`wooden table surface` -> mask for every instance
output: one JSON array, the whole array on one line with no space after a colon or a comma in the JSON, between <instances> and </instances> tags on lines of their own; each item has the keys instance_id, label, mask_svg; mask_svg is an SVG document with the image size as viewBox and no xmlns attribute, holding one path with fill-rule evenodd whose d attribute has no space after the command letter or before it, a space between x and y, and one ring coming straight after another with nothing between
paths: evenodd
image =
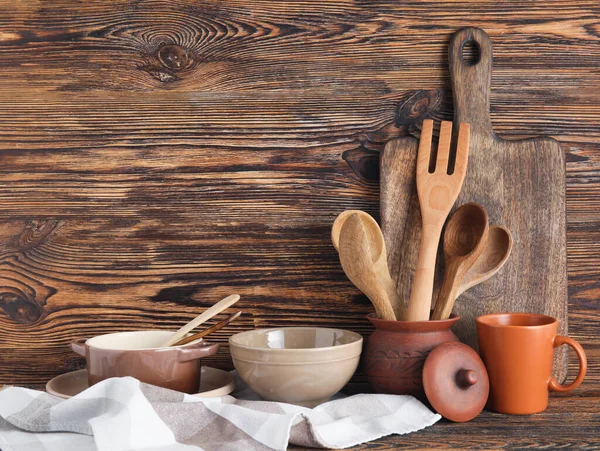
<instances>
[{"instance_id":1,"label":"wooden table surface","mask_svg":"<svg viewBox=\"0 0 600 451\"><path fill-rule=\"evenodd\" d=\"M0 353L0 384L40 385L55 375L82 367L83 361L68 349L69 339L122 330L177 327L232 291L242 294L243 317L213 337L225 346L212 365L231 368L225 339L232 333L259 326L316 325L350 328L367 336L371 330L365 316L372 307L344 276L328 235L335 216L344 209L362 209L379 217L378 155L387 139L415 133L424 118L451 119L452 107L446 50L451 33L464 26L482 27L495 45L490 115L497 134L506 138L548 134L561 142L567 158L568 273L570 335L581 342L589 355L589 372L585 383L572 397L554 397L546 414L520 418L486 413L469 424L442 423L406 437L390 437L368 444L364 448L600 448L600 310L600 6L596 0L480 1L354 1L168 0L24 1L0 0Z\"/></svg>"},{"instance_id":2,"label":"wooden table surface","mask_svg":"<svg viewBox=\"0 0 600 451\"><path fill-rule=\"evenodd\" d=\"M495 450L536 449L554 450L559 449L573 449L596 450L600 449L600 421L598 413L599 396L593 397L574 397L552 399L547 410L543 413L531 416L514 416L485 412L469 423L452 423L444 419L427 429L403 436L391 436L370 442L352 449L356 450L367 449L373 450L404 449L416 450L443 449ZM297 451L303 449L296 446Z\"/></svg>"}]
</instances>

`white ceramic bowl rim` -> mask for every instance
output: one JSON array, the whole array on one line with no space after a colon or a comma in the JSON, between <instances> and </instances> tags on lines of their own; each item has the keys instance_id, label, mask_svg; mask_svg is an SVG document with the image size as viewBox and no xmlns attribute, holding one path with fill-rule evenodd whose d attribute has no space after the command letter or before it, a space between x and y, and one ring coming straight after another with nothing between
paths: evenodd
<instances>
[{"instance_id":1,"label":"white ceramic bowl rim","mask_svg":"<svg viewBox=\"0 0 600 451\"><path fill-rule=\"evenodd\" d=\"M165 347L160 345L175 332L164 330L147 330L143 331L133 331L112 333L95 336L87 340L86 343L89 347L106 350L136 351L163 350L176 349L190 345L197 345L201 339L188 344L189 345Z\"/></svg>"},{"instance_id":2,"label":"white ceramic bowl rim","mask_svg":"<svg viewBox=\"0 0 600 451\"><path fill-rule=\"evenodd\" d=\"M358 343L363 341L363 337L358 333L344 329L317 327L275 327L277 328L255 329L239 333L229 337L229 343L238 348L256 351L267 351L281 353L285 353L304 352L308 351L313 352L325 352L333 349L340 350L355 347ZM240 340L248 336L257 334L266 335L275 332L287 330L302 331L319 331L335 333L340 333L349 337L351 341L347 343L337 344L331 346L311 347L290 348L261 346L253 346L241 343Z\"/></svg>"}]
</instances>

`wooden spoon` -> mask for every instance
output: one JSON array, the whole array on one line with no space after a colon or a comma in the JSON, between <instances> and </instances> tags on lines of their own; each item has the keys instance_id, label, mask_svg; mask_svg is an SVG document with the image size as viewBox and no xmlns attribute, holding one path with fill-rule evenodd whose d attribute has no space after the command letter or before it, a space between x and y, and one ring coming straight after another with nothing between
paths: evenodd
<instances>
[{"instance_id":1,"label":"wooden spoon","mask_svg":"<svg viewBox=\"0 0 600 451\"><path fill-rule=\"evenodd\" d=\"M511 252L513 242L511 233L506 227L497 225L489 229L487 242L482 253L474 264L469 270L460 283L456 296L457 298L466 291L475 286L489 279L500 270L507 260Z\"/></svg>"},{"instance_id":2,"label":"wooden spoon","mask_svg":"<svg viewBox=\"0 0 600 451\"><path fill-rule=\"evenodd\" d=\"M211 318L220 313L234 304L239 301L240 297L238 294L232 294L223 299L186 324L173 334L163 343L162 347L169 347L180 340L192 330Z\"/></svg>"},{"instance_id":3,"label":"wooden spoon","mask_svg":"<svg viewBox=\"0 0 600 451\"><path fill-rule=\"evenodd\" d=\"M444 277L436 305L431 319L437 320L449 317L456 298L460 283L469 270L475 263L483 251L486 245L489 229L487 212L481 205L474 203L469 203L458 208L446 224L443 247L445 260L445 270Z\"/></svg>"},{"instance_id":4,"label":"wooden spoon","mask_svg":"<svg viewBox=\"0 0 600 451\"><path fill-rule=\"evenodd\" d=\"M366 295L373 302L378 318L389 320L397 320L388 294L380 282L380 277L374 262L380 257L381 251L377 241L370 240L367 226L358 213L353 213L348 216L341 228L339 239L339 253L341 265L350 281Z\"/></svg>"},{"instance_id":5,"label":"wooden spoon","mask_svg":"<svg viewBox=\"0 0 600 451\"><path fill-rule=\"evenodd\" d=\"M354 214L358 215L362 221L367 233L368 239L370 246L372 259L379 282L384 288L391 303L397 320L404 320L405 314L405 307L397 292L395 283L391 277L387 263L387 253L383 234L376 220L366 212L358 210L346 210L338 215L333 225L331 236L334 247L339 251L339 239L341 230L343 225L350 216Z\"/></svg>"},{"instance_id":6,"label":"wooden spoon","mask_svg":"<svg viewBox=\"0 0 600 451\"><path fill-rule=\"evenodd\" d=\"M187 344L197 340L214 332L226 326L241 315L243 311L239 311L225 319L204 330L200 332L184 338L175 343L173 346L179 346Z\"/></svg>"},{"instance_id":7,"label":"wooden spoon","mask_svg":"<svg viewBox=\"0 0 600 451\"><path fill-rule=\"evenodd\" d=\"M353 214L358 214L364 222L368 232L369 232L379 227L377 223L373 217L367 213L363 211L359 210L345 210L337 216L333 224L331 232L331 237L332 243L335 249L339 252L339 239L342 227L346 220Z\"/></svg>"}]
</instances>

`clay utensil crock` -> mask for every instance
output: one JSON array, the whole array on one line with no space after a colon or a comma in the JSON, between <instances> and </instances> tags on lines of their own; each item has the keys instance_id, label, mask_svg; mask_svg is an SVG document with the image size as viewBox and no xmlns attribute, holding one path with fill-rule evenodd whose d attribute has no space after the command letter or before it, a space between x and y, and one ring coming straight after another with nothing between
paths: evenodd
<instances>
[{"instance_id":1,"label":"clay utensil crock","mask_svg":"<svg viewBox=\"0 0 600 451\"><path fill-rule=\"evenodd\" d=\"M359 363L363 340L361 335L350 331L339 329L311 327L286 327L282 328L253 330L230 336L229 342L232 359L239 376L257 393L264 399L301 405L307 407L313 407L326 401L334 394L344 387L354 373Z\"/></svg>"},{"instance_id":2,"label":"clay utensil crock","mask_svg":"<svg viewBox=\"0 0 600 451\"><path fill-rule=\"evenodd\" d=\"M583 380L587 369L587 358L581 345L569 337L557 335L558 322L555 318L545 315L525 313L501 313L481 316L477 318L477 330L480 353L488 371L490 382L490 396L487 408L496 412L508 414L531 414L544 411L548 403L548 391L570 392L579 386ZM575 352L579 361L579 373L570 385L561 385L552 375L554 349L564 344L568 344Z\"/></svg>"},{"instance_id":3,"label":"clay utensil crock","mask_svg":"<svg viewBox=\"0 0 600 451\"><path fill-rule=\"evenodd\" d=\"M372 315L367 315L368 320L375 326L375 330L368 339L363 355L363 369L372 387L376 392L391 394L407 394L424 397L424 390L422 380L422 370L429 352L442 343L459 341L450 328L460 319L457 315L445 320L411 321L390 321L377 318Z\"/></svg>"},{"instance_id":4,"label":"clay utensil crock","mask_svg":"<svg viewBox=\"0 0 600 451\"><path fill-rule=\"evenodd\" d=\"M445 227L443 247L445 262L445 270L442 284L432 317L435 320L445 319L449 317L453 307L461 281L483 252L486 244L489 230L487 213L481 205L474 203L468 203L458 208L449 219Z\"/></svg>"},{"instance_id":5,"label":"clay utensil crock","mask_svg":"<svg viewBox=\"0 0 600 451\"><path fill-rule=\"evenodd\" d=\"M358 210L346 210L338 215L332 227L331 238L334 246L339 253L339 239L343 225L349 217L353 214L360 216L368 236L372 259L376 274L380 284L384 288L391 303L397 320L403 320L405 315L405 308L397 292L395 284L389 273L389 269L387 265L387 252L384 239L383 234L376 220L366 212Z\"/></svg>"},{"instance_id":6,"label":"clay utensil crock","mask_svg":"<svg viewBox=\"0 0 600 451\"><path fill-rule=\"evenodd\" d=\"M497 273L504 265L511 253L513 241L511 233L506 227L497 225L490 227L486 244L483 251L475 263L469 270L460 283L456 296L457 298L463 293L473 287L487 280Z\"/></svg>"},{"instance_id":7,"label":"clay utensil crock","mask_svg":"<svg viewBox=\"0 0 600 451\"><path fill-rule=\"evenodd\" d=\"M169 347L186 336L189 332L200 325L228 308L240 300L240 296L236 294L232 294L223 299L209 308L175 332L161 345L164 347Z\"/></svg>"},{"instance_id":8,"label":"clay utensil crock","mask_svg":"<svg viewBox=\"0 0 600 451\"><path fill-rule=\"evenodd\" d=\"M241 315L243 311L238 311L232 315L227 318L204 330L198 333L191 335L180 340L171 346L179 346L187 344L193 342L214 332L221 329L226 326Z\"/></svg>"},{"instance_id":9,"label":"clay utensil crock","mask_svg":"<svg viewBox=\"0 0 600 451\"><path fill-rule=\"evenodd\" d=\"M171 336L173 332L156 330L115 333L97 336L86 340L76 340L71 342L71 346L74 351L86 358L88 381L90 386L105 379L113 377L121 377L130 376L146 383L186 393L194 393L198 391L200 381L201 359L216 354L219 348L219 344L209 344L201 340L185 346L171 347L162 346L167 337Z\"/></svg>"},{"instance_id":10,"label":"clay utensil crock","mask_svg":"<svg viewBox=\"0 0 600 451\"><path fill-rule=\"evenodd\" d=\"M339 240L339 254L341 265L349 280L369 298L375 307L376 313L379 318L390 320L396 319L392 304L387 292L380 282L380 277L374 263L380 256L381 250L374 247L360 214L353 213L346 220L341 228Z\"/></svg>"},{"instance_id":11,"label":"clay utensil crock","mask_svg":"<svg viewBox=\"0 0 600 451\"><path fill-rule=\"evenodd\" d=\"M442 229L448 215L461 189L466 173L469 149L470 131L469 124L460 123L453 169L449 167L452 127L452 123L444 120L441 125L436 162L430 162L433 130L433 120L424 120L418 151L416 170L416 180L422 223L422 231L418 259L412 285L407 313L407 321L428 321L431 308L435 268L438 246ZM431 166L435 167L430 171Z\"/></svg>"}]
</instances>

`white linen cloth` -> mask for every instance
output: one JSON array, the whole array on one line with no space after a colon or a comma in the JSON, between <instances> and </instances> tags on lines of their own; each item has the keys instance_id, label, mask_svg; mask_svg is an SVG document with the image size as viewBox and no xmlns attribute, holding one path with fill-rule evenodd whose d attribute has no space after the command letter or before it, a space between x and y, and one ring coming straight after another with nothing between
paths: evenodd
<instances>
[{"instance_id":1,"label":"white linen cloth","mask_svg":"<svg viewBox=\"0 0 600 451\"><path fill-rule=\"evenodd\" d=\"M414 397L397 395L361 394L334 400L311 409L283 403L252 400L257 396L246 388L236 394L238 399L231 396L216 398L201 398L145 384L135 379L127 377L109 379L92 386L71 399L64 400L43 392L22 388L10 387L0 391L0 450L5 451L121 451L129 450L176 451L285 450L289 444L309 447L330 448L346 448L391 434L404 434L419 430L437 422L440 418Z\"/></svg>"}]
</instances>

